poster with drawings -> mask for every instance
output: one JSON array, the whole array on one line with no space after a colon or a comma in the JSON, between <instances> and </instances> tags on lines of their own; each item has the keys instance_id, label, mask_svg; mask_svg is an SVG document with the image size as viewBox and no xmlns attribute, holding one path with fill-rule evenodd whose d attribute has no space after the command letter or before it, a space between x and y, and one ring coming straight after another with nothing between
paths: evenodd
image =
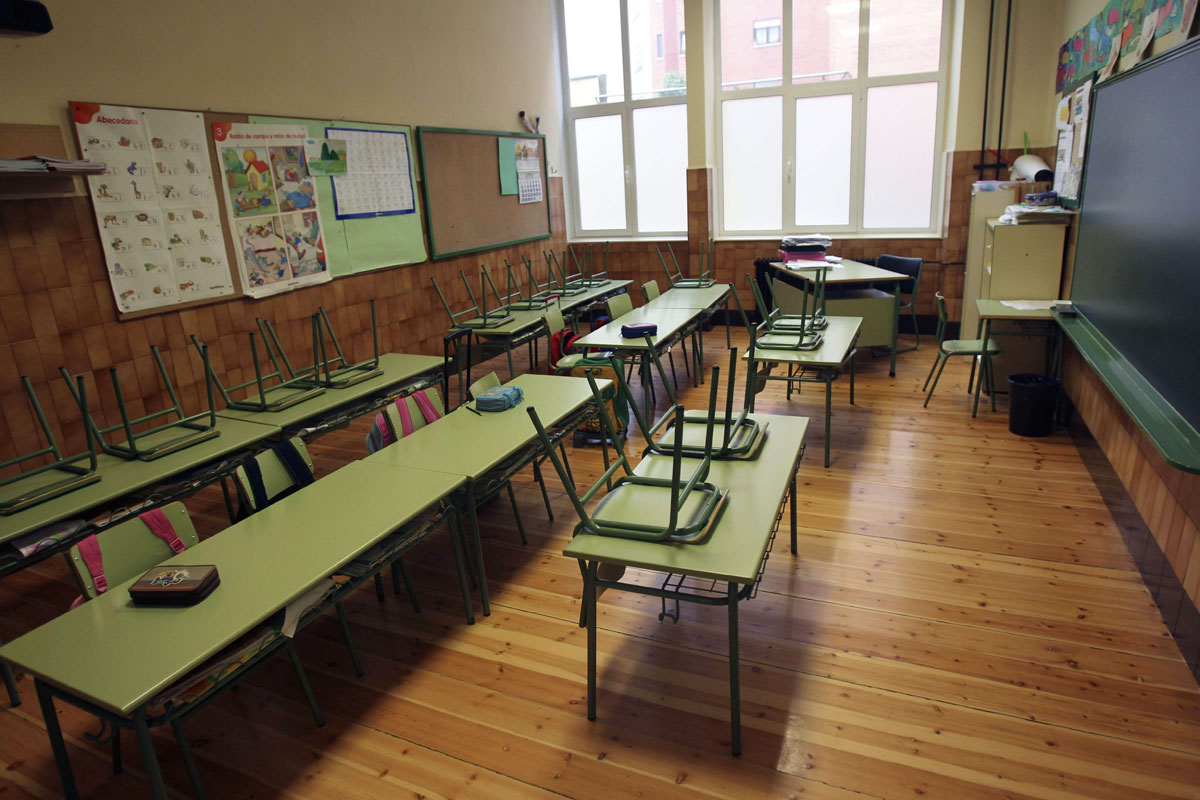
<instances>
[{"instance_id":1,"label":"poster with drawings","mask_svg":"<svg viewBox=\"0 0 1200 800\"><path fill-rule=\"evenodd\" d=\"M332 127L326 127L326 136L344 140L346 144L346 174L332 176L335 211L337 219L363 218L414 213L415 207L407 134L402 131L382 131Z\"/></svg>"},{"instance_id":2,"label":"poster with drawings","mask_svg":"<svg viewBox=\"0 0 1200 800\"><path fill-rule=\"evenodd\" d=\"M217 122L212 127L222 173L221 180L246 294L253 297L267 296L301 286L330 280L317 210L317 188L308 168L304 148L307 132L302 126Z\"/></svg>"},{"instance_id":3,"label":"poster with drawings","mask_svg":"<svg viewBox=\"0 0 1200 800\"><path fill-rule=\"evenodd\" d=\"M232 295L234 287L226 255L202 115L197 113L79 103L70 104L83 156L105 164L106 173L87 178L113 291L119 310L126 312L162 307L192 300Z\"/></svg>"}]
</instances>

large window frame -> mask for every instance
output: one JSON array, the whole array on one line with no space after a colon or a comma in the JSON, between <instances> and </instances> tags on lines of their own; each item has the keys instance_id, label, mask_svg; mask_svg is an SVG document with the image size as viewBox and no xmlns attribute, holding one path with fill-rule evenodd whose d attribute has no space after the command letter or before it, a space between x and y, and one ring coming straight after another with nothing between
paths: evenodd
<instances>
[{"instance_id":1,"label":"large window frame","mask_svg":"<svg viewBox=\"0 0 1200 800\"><path fill-rule=\"evenodd\" d=\"M637 181L634 145L633 115L637 109L687 104L686 86L683 93L633 100L628 7L626 0L619 0L624 101L575 107L571 106L569 59L567 53L566 15L563 0L556 0L559 67L561 73L564 124L563 137L570 174L578 175L575 124L577 120L592 117L619 116L621 122L626 227L609 229L583 229L580 216L579 180L572 179L565 182L569 201L567 211L569 229L573 237L605 239L610 238L677 238L687 236L686 220L683 228L675 230L638 230ZM679 92L678 88L658 90L654 93ZM686 137L681 146L687 148Z\"/></svg>"},{"instance_id":2,"label":"large window frame","mask_svg":"<svg viewBox=\"0 0 1200 800\"><path fill-rule=\"evenodd\" d=\"M782 0L782 54L780 85L742 89L727 89L723 87L720 20L722 0L714 0L715 82L714 125L717 167L714 198L717 205L717 233L721 238L742 239L776 238L783 234L821 232L845 238L924 238L940 235L944 198L944 152L953 0L943 0L939 66L937 71L872 77L868 73L870 14L870 0L859 0L859 38L857 78L797 84L792 77L793 49L793 0ZM937 82L937 102L929 226L925 228L864 228L862 222L864 201L867 107L867 93L870 88ZM779 229L728 230L725 225L724 188L723 103L730 100L777 96L782 97L782 225ZM796 100L804 98L851 94L852 102L849 224L843 225L796 225L795 220L795 196Z\"/></svg>"}]
</instances>

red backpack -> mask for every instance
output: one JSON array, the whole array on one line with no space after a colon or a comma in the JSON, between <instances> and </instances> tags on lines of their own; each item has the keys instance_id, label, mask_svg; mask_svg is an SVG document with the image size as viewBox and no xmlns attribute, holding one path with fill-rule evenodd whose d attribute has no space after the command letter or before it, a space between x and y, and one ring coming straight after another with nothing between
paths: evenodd
<instances>
[{"instance_id":1,"label":"red backpack","mask_svg":"<svg viewBox=\"0 0 1200 800\"><path fill-rule=\"evenodd\" d=\"M549 344L550 348L550 358L552 364L556 364L564 357L569 354L575 341L581 337L568 328L565 328L551 335Z\"/></svg>"}]
</instances>

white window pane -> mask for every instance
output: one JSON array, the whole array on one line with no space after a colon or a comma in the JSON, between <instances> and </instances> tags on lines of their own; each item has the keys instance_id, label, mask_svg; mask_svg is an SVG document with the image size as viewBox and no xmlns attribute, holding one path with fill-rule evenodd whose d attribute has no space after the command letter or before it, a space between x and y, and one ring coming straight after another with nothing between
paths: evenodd
<instances>
[{"instance_id":1,"label":"white window pane","mask_svg":"<svg viewBox=\"0 0 1200 800\"><path fill-rule=\"evenodd\" d=\"M631 97L635 100L667 96L681 96L686 94L686 60L683 55L684 4L680 2L662 2L658 0L629 0L628 15L631 78Z\"/></svg>"},{"instance_id":2,"label":"white window pane","mask_svg":"<svg viewBox=\"0 0 1200 800\"><path fill-rule=\"evenodd\" d=\"M782 222L782 97L774 96L722 102L722 170L724 222L726 230L779 230Z\"/></svg>"},{"instance_id":3,"label":"white window pane","mask_svg":"<svg viewBox=\"0 0 1200 800\"><path fill-rule=\"evenodd\" d=\"M781 37L782 0L724 0L720 5L721 65L721 88L727 90L780 85L783 71Z\"/></svg>"},{"instance_id":4,"label":"white window pane","mask_svg":"<svg viewBox=\"0 0 1200 800\"><path fill-rule=\"evenodd\" d=\"M793 0L793 56L792 79L795 83L807 83L856 78L858 63L859 22L859 3L855 0Z\"/></svg>"},{"instance_id":5,"label":"white window pane","mask_svg":"<svg viewBox=\"0 0 1200 800\"><path fill-rule=\"evenodd\" d=\"M687 231L686 169L687 165L687 131L686 104L634 109L633 114L633 127L638 229L643 232Z\"/></svg>"},{"instance_id":6,"label":"white window pane","mask_svg":"<svg viewBox=\"0 0 1200 800\"><path fill-rule=\"evenodd\" d=\"M929 228L934 169L937 98L937 83L927 83L868 88L863 223L864 228Z\"/></svg>"},{"instance_id":7,"label":"white window pane","mask_svg":"<svg viewBox=\"0 0 1200 800\"><path fill-rule=\"evenodd\" d=\"M870 7L868 74L873 77L935 71L939 69L942 25L942 0L872 0Z\"/></svg>"},{"instance_id":8,"label":"white window pane","mask_svg":"<svg viewBox=\"0 0 1200 800\"><path fill-rule=\"evenodd\" d=\"M850 224L851 129L853 104L851 94L797 99L796 104L795 204L795 224L801 226Z\"/></svg>"},{"instance_id":9,"label":"white window pane","mask_svg":"<svg viewBox=\"0 0 1200 800\"><path fill-rule=\"evenodd\" d=\"M600 103L624 101L620 13L619 0L564 0L564 17L566 33L566 48L570 86L569 93L572 107L587 106Z\"/></svg>"},{"instance_id":10,"label":"white window pane","mask_svg":"<svg viewBox=\"0 0 1200 800\"><path fill-rule=\"evenodd\" d=\"M623 144L620 115L578 119L575 123L576 168L579 197L581 228L587 230L624 229L626 224Z\"/></svg>"}]
</instances>

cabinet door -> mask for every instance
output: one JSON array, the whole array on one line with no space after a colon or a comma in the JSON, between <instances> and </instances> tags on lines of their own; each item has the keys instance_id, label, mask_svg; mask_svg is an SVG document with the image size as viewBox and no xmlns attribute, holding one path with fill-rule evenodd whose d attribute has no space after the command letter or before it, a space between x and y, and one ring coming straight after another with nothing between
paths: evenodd
<instances>
[{"instance_id":1,"label":"cabinet door","mask_svg":"<svg viewBox=\"0 0 1200 800\"><path fill-rule=\"evenodd\" d=\"M1051 300L1058 299L1066 225L997 225L993 231L991 258L990 283L987 296L993 299Z\"/></svg>"}]
</instances>

